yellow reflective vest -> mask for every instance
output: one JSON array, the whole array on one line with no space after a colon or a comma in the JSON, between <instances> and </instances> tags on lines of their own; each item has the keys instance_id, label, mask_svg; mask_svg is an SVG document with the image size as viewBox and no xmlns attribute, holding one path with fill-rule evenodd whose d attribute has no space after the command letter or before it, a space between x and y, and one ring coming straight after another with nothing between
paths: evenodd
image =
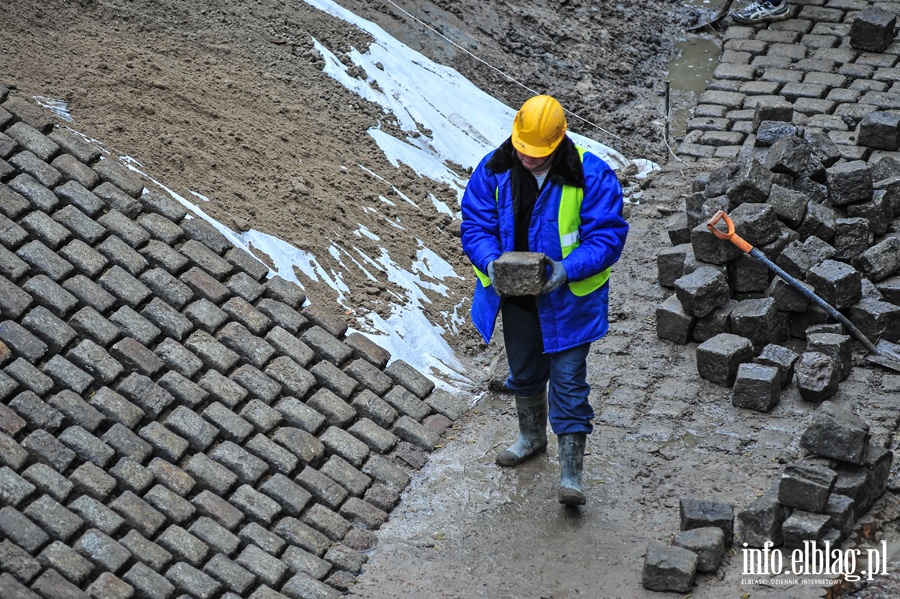
<instances>
[{"instance_id":1,"label":"yellow reflective vest","mask_svg":"<svg viewBox=\"0 0 900 599\"><path fill-rule=\"evenodd\" d=\"M562 186L558 217L558 224L561 249L563 259L580 245L579 228L581 221L581 209L584 193L583 188L567 185ZM595 275L579 281L568 281L568 287L575 296L584 296L598 289L608 281L611 269L607 269ZM489 287L491 282L489 277L473 266L474 271L484 287ZM579 156L583 162L584 148L576 145ZM499 187L495 192L495 199L499 199Z\"/></svg>"}]
</instances>

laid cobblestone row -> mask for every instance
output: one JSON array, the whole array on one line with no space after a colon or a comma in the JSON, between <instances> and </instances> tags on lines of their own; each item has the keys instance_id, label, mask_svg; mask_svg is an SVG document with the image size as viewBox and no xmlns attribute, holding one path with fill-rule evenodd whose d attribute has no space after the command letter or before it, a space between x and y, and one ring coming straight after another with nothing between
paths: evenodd
<instances>
[{"instance_id":1,"label":"laid cobblestone row","mask_svg":"<svg viewBox=\"0 0 900 599\"><path fill-rule=\"evenodd\" d=\"M308 302L301 287L275 274L246 250L235 247L205 219L189 218L185 207L133 173L76 134L58 127L35 106L3 93L0 118L0 366L0 595L19 596L170 599L174 597L278 599L305 596L333 597L348 590L366 559L357 549L374 545L374 536L409 481L411 463L421 466L425 453L411 444L432 448L438 438L422 423L434 412L458 419L466 408L412 368L357 332L347 336L347 324L339 313Z\"/></svg>"}]
</instances>

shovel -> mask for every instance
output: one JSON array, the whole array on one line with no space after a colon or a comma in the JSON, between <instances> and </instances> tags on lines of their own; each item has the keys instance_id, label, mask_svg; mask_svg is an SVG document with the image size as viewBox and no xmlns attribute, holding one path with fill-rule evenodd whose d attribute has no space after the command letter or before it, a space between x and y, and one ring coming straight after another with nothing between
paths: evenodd
<instances>
[{"instance_id":1,"label":"shovel","mask_svg":"<svg viewBox=\"0 0 900 599\"><path fill-rule=\"evenodd\" d=\"M824 309L830 316L838 321L870 352L866 357L867 362L876 364L900 372L900 345L883 340L879 340L877 344L873 344L849 319L806 287L802 283L771 261L759 250L735 233L733 221L724 211L720 210L707 222L707 227L717 238L729 241L743 251L761 262L778 275L803 295ZM724 220L727 227L727 233L715 227L720 220Z\"/></svg>"},{"instance_id":2,"label":"shovel","mask_svg":"<svg viewBox=\"0 0 900 599\"><path fill-rule=\"evenodd\" d=\"M733 1L734 0L726 0L725 4L720 9L714 17L710 20L701 24L688 28L687 31L690 32L696 31L708 26L714 25L728 14Z\"/></svg>"}]
</instances>

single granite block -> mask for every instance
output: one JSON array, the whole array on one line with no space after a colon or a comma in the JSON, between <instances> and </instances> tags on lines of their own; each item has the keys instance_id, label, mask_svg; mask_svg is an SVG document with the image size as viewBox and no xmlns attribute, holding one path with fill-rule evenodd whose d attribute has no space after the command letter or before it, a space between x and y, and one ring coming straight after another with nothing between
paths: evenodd
<instances>
[{"instance_id":1,"label":"single granite block","mask_svg":"<svg viewBox=\"0 0 900 599\"><path fill-rule=\"evenodd\" d=\"M730 328L732 333L750 340L754 348L754 352L759 351L767 344L774 340L778 312L773 298L762 298L758 299L748 299L740 301L730 313Z\"/></svg>"},{"instance_id":2,"label":"single granite block","mask_svg":"<svg viewBox=\"0 0 900 599\"><path fill-rule=\"evenodd\" d=\"M300 309L303 304L306 300L306 296L302 288L295 283L289 282L277 274L266 281L265 285L266 289L265 294L266 297L282 302L295 309Z\"/></svg>"},{"instance_id":3,"label":"single granite block","mask_svg":"<svg viewBox=\"0 0 900 599\"><path fill-rule=\"evenodd\" d=\"M900 340L900 306L893 303L869 299L863 299L856 305L850 308L849 317L852 321L867 338L883 340L894 343Z\"/></svg>"},{"instance_id":4,"label":"single granite block","mask_svg":"<svg viewBox=\"0 0 900 599\"><path fill-rule=\"evenodd\" d=\"M329 310L323 309L317 304L309 304L302 309L302 316L309 320L310 326L318 326L339 340L344 337L348 328L345 318Z\"/></svg>"},{"instance_id":5,"label":"single granite block","mask_svg":"<svg viewBox=\"0 0 900 599\"><path fill-rule=\"evenodd\" d=\"M850 28L850 44L853 48L865 51L880 53L885 51L894 39L894 31L896 24L896 16L888 12L870 6L858 13Z\"/></svg>"},{"instance_id":6,"label":"single granite block","mask_svg":"<svg viewBox=\"0 0 900 599\"><path fill-rule=\"evenodd\" d=\"M813 352L819 352L831 357L838 372L839 380L845 380L849 374L852 365L851 360L851 338L847 335L832 333L807 333L807 346L806 351Z\"/></svg>"},{"instance_id":7,"label":"single granite block","mask_svg":"<svg viewBox=\"0 0 900 599\"><path fill-rule=\"evenodd\" d=\"M364 359L380 369L384 368L390 360L390 352L384 349L368 338L358 332L354 332L346 337L345 342L352 350L354 358L360 358Z\"/></svg>"},{"instance_id":8,"label":"single granite block","mask_svg":"<svg viewBox=\"0 0 900 599\"><path fill-rule=\"evenodd\" d=\"M728 333L722 333L702 343L697 349L697 365L700 376L717 384L727 386L733 386L737 374L740 363L752 361L753 356L753 345L749 339Z\"/></svg>"},{"instance_id":9,"label":"single granite block","mask_svg":"<svg viewBox=\"0 0 900 599\"><path fill-rule=\"evenodd\" d=\"M742 254L740 249L728 241L717 238L707 227L705 222L694 227L691 232L691 242L695 259L706 263L719 265L724 264Z\"/></svg>"},{"instance_id":10,"label":"single granite block","mask_svg":"<svg viewBox=\"0 0 900 599\"><path fill-rule=\"evenodd\" d=\"M727 270L730 286L733 293L752 293L757 294L765 292L769 284L769 270L763 262L747 254L743 254L727 264Z\"/></svg>"},{"instance_id":11,"label":"single granite block","mask_svg":"<svg viewBox=\"0 0 900 599\"><path fill-rule=\"evenodd\" d=\"M773 173L761 162L751 155L739 159L736 171L730 181L726 193L728 197L735 205L745 203L765 202L769 194L773 179Z\"/></svg>"},{"instance_id":12,"label":"single granite block","mask_svg":"<svg viewBox=\"0 0 900 599\"><path fill-rule=\"evenodd\" d=\"M836 394L839 383L839 371L832 358L820 352L812 352L808 351L802 353L795 366L795 380L801 396L804 400L814 402L821 402L831 398Z\"/></svg>"},{"instance_id":13,"label":"single granite block","mask_svg":"<svg viewBox=\"0 0 900 599\"><path fill-rule=\"evenodd\" d=\"M769 344L764 347L758 356L754 358L754 362L761 364L778 368L780 385L782 387L786 386L793 379L794 369L794 365L800 355L788 348L777 344Z\"/></svg>"},{"instance_id":14,"label":"single granite block","mask_svg":"<svg viewBox=\"0 0 900 599\"><path fill-rule=\"evenodd\" d=\"M392 362L384 371L396 384L402 386L420 400L428 396L435 387L435 384L428 378L402 359L397 359Z\"/></svg>"},{"instance_id":15,"label":"single granite block","mask_svg":"<svg viewBox=\"0 0 900 599\"><path fill-rule=\"evenodd\" d=\"M293 334L279 326L275 326L265 337L265 341L269 344L281 355L287 356L304 368L312 361L315 356L313 350Z\"/></svg>"},{"instance_id":16,"label":"single granite block","mask_svg":"<svg viewBox=\"0 0 900 599\"><path fill-rule=\"evenodd\" d=\"M725 547L731 547L733 538L734 509L732 505L728 504L699 499L683 498L680 502L680 530L690 530L698 528L715 527L722 529L724 533Z\"/></svg>"},{"instance_id":17,"label":"single granite block","mask_svg":"<svg viewBox=\"0 0 900 599\"><path fill-rule=\"evenodd\" d=\"M845 309L857 303L862 298L861 279L860 273L849 264L828 259L809 269L807 280L815 288L816 294L828 303L839 310Z\"/></svg>"},{"instance_id":18,"label":"single granite block","mask_svg":"<svg viewBox=\"0 0 900 599\"><path fill-rule=\"evenodd\" d=\"M775 210L766 203L743 203L735 208L730 215L735 227L735 232L753 246L761 246L771 242L778 236L777 216Z\"/></svg>"},{"instance_id":19,"label":"single granite block","mask_svg":"<svg viewBox=\"0 0 900 599\"><path fill-rule=\"evenodd\" d=\"M806 140L798 136L786 135L779 138L771 145L766 160L766 166L774 173L782 173L797 176L804 172L812 154L812 147Z\"/></svg>"},{"instance_id":20,"label":"single granite block","mask_svg":"<svg viewBox=\"0 0 900 599\"><path fill-rule=\"evenodd\" d=\"M829 201L834 206L844 206L872 199L873 188L871 176L867 163L860 160L839 163L826 170L829 193Z\"/></svg>"},{"instance_id":21,"label":"single granite block","mask_svg":"<svg viewBox=\"0 0 900 599\"><path fill-rule=\"evenodd\" d=\"M693 246L689 243L683 243L683 244L662 250L657 255L657 261L658 281L661 286L668 287L673 287L676 280L685 274L686 266L688 263L694 261L693 252Z\"/></svg>"},{"instance_id":22,"label":"single granite block","mask_svg":"<svg viewBox=\"0 0 900 599\"><path fill-rule=\"evenodd\" d=\"M871 502L882 495L886 490L893 460L893 452L883 447L872 445L867 446L866 458L863 466L869 475L869 480L868 493Z\"/></svg>"},{"instance_id":23,"label":"single granite block","mask_svg":"<svg viewBox=\"0 0 900 599\"><path fill-rule=\"evenodd\" d=\"M351 405L356 409L360 417L370 419L381 427L389 428L399 416L398 411L384 400L368 390L364 390L354 398Z\"/></svg>"},{"instance_id":24,"label":"single granite block","mask_svg":"<svg viewBox=\"0 0 900 599\"><path fill-rule=\"evenodd\" d=\"M800 224L805 214L809 200L805 194L779 185L773 185L767 203L775 211L776 217L790 227L795 228Z\"/></svg>"},{"instance_id":25,"label":"single granite block","mask_svg":"<svg viewBox=\"0 0 900 599\"><path fill-rule=\"evenodd\" d=\"M353 349L346 344L340 341L333 335L320 326L316 325L306 330L301 337L302 341L315 352L316 357L323 360L327 360L339 367L350 358L353 353Z\"/></svg>"},{"instance_id":26,"label":"single granite block","mask_svg":"<svg viewBox=\"0 0 900 599\"><path fill-rule=\"evenodd\" d=\"M868 249L871 244L872 234L867 219L860 217L853 218L836 218L835 223L835 231L833 242L836 251L835 258L844 261L851 261Z\"/></svg>"},{"instance_id":27,"label":"single granite block","mask_svg":"<svg viewBox=\"0 0 900 599\"><path fill-rule=\"evenodd\" d=\"M801 222L795 231L799 234L800 239L804 241L813 236L825 241L831 241L835 235L836 229L836 221L840 214L833 208L823 203L819 203L812 201L807 204L807 209ZM866 205L866 203L853 205L856 207Z\"/></svg>"},{"instance_id":28,"label":"single granite block","mask_svg":"<svg viewBox=\"0 0 900 599\"><path fill-rule=\"evenodd\" d=\"M746 508L737 513L736 519L735 544L746 544L751 547L763 547L767 542L775 546L782 544L782 525L785 518L786 510L777 500L777 486L774 491L768 492L754 501Z\"/></svg>"},{"instance_id":29,"label":"single granite block","mask_svg":"<svg viewBox=\"0 0 900 599\"><path fill-rule=\"evenodd\" d=\"M685 311L677 297L672 295L656 308L656 329L658 338L668 340L681 345L685 345L691 340L696 318Z\"/></svg>"},{"instance_id":30,"label":"single granite block","mask_svg":"<svg viewBox=\"0 0 900 599\"><path fill-rule=\"evenodd\" d=\"M804 542L810 541L816 542L822 539L828 531L831 516L827 514L818 514L796 509L785 521L782 527L784 551L793 551L804 547Z\"/></svg>"},{"instance_id":31,"label":"single granite block","mask_svg":"<svg viewBox=\"0 0 900 599\"><path fill-rule=\"evenodd\" d=\"M864 251L852 260L852 264L873 282L877 283L889 277L900 269L900 239L893 237L887 237L879 243Z\"/></svg>"},{"instance_id":32,"label":"single granite block","mask_svg":"<svg viewBox=\"0 0 900 599\"><path fill-rule=\"evenodd\" d=\"M900 115L894 113L881 111L874 111L865 115L860 123L858 145L883 150L894 151L900 148Z\"/></svg>"},{"instance_id":33,"label":"single granite block","mask_svg":"<svg viewBox=\"0 0 900 599\"><path fill-rule=\"evenodd\" d=\"M821 456L828 457L853 464L862 464L865 460L869 437L869 426L860 418L847 409L827 400L814 413L810 424L801 436L800 444L804 449Z\"/></svg>"},{"instance_id":34,"label":"single granite block","mask_svg":"<svg viewBox=\"0 0 900 599\"><path fill-rule=\"evenodd\" d=\"M648 590L657 591L673 591L681 593L689 592L693 584L697 571L698 555L690 550L675 546L668 546L656 541L651 541L648 546L645 557L642 573L642 586Z\"/></svg>"},{"instance_id":35,"label":"single granite block","mask_svg":"<svg viewBox=\"0 0 900 599\"><path fill-rule=\"evenodd\" d=\"M742 363L739 367L735 381L732 400L732 406L765 412L777 405L780 399L780 382L779 371L777 367L753 363Z\"/></svg>"},{"instance_id":36,"label":"single granite block","mask_svg":"<svg viewBox=\"0 0 900 599\"><path fill-rule=\"evenodd\" d=\"M719 306L727 302L731 297L726 275L718 269L710 267L701 267L696 270L676 280L674 284L677 298L686 312L697 317L703 317Z\"/></svg>"},{"instance_id":37,"label":"single granite block","mask_svg":"<svg viewBox=\"0 0 900 599\"><path fill-rule=\"evenodd\" d=\"M277 473L260 486L260 490L271 498L278 502L284 512L291 516L298 516L312 499L312 495L306 490L295 482L280 473Z\"/></svg>"},{"instance_id":38,"label":"single granite block","mask_svg":"<svg viewBox=\"0 0 900 599\"><path fill-rule=\"evenodd\" d=\"M894 211L891 198L888 194L888 190L879 189L874 191L870 200L856 203L845 207L846 216L850 218L863 218L868 222L870 232L876 236L884 235L891 226L891 221Z\"/></svg>"},{"instance_id":39,"label":"single granite block","mask_svg":"<svg viewBox=\"0 0 900 599\"><path fill-rule=\"evenodd\" d=\"M529 252L506 252L493 262L494 278L497 293L502 296L528 296L538 295L546 280L546 257L543 253Z\"/></svg>"},{"instance_id":40,"label":"single granite block","mask_svg":"<svg viewBox=\"0 0 900 599\"><path fill-rule=\"evenodd\" d=\"M308 325L308 319L286 304L268 298L258 299L255 305L258 310L269 317L275 326L279 326L293 335L295 335ZM266 289L261 286L262 292Z\"/></svg>"},{"instance_id":41,"label":"single granite block","mask_svg":"<svg viewBox=\"0 0 900 599\"><path fill-rule=\"evenodd\" d=\"M838 475L834 470L813 462L798 461L787 465L780 479L778 498L779 503L784 506L809 511L821 513L824 509Z\"/></svg>"},{"instance_id":42,"label":"single granite block","mask_svg":"<svg viewBox=\"0 0 900 599\"><path fill-rule=\"evenodd\" d=\"M711 527L682 531L676 534L672 542L673 546L684 548L698 555L697 566L697 572L712 572L716 571L725 553L724 540L724 532L719 528Z\"/></svg>"}]
</instances>

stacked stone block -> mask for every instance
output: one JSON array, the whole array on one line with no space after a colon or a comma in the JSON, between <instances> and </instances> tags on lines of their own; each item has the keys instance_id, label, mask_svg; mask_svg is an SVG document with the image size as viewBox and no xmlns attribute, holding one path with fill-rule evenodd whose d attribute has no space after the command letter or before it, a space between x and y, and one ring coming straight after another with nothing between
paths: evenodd
<instances>
[{"instance_id":1,"label":"stacked stone block","mask_svg":"<svg viewBox=\"0 0 900 599\"><path fill-rule=\"evenodd\" d=\"M159 597L335 597L347 590L366 560L365 554L415 468L421 467L443 429L464 412L464 402L435 388L429 379L358 333L347 336L345 323L322 307L308 304L301 287L271 273L261 261L231 244L217 229L165 194L143 189L147 183L73 132L56 126L42 111L0 89L5 120L0 139L0 311L0 595L23 596Z\"/></svg>"},{"instance_id":2,"label":"stacked stone block","mask_svg":"<svg viewBox=\"0 0 900 599\"><path fill-rule=\"evenodd\" d=\"M868 425L849 410L826 400L813 414L809 425L802 434L798 443L809 455L786 466L780 480L770 491L737 514L735 542L740 545L759 548L770 542L775 547L782 546L786 552L803 547L804 542L830 542L834 546L847 538L855 521L885 492L893 458L893 453L870 442Z\"/></svg>"},{"instance_id":3,"label":"stacked stone block","mask_svg":"<svg viewBox=\"0 0 900 599\"><path fill-rule=\"evenodd\" d=\"M777 404L777 391L770 376L762 383L759 368L748 368L738 375L738 365L753 361L765 347L773 345L798 346L812 327L833 322L827 313L753 258L741 253L732 243L715 238L705 224L720 207L729 210L737 233L813 292L847 316L871 340L883 339L894 342L900 339L900 305L895 283L900 271L900 212L897 201L887 198L887 191L900 173L900 163L886 154L877 162L836 156L822 137L808 131L801 136L792 132L776 138L769 147L742 149L735 165L727 165L697 178L691 195L686 199L684 216L673 223L670 238L681 242L681 227L691 228L690 243L681 243L659 253L659 283L675 291L657 310L657 336L682 344L697 342L698 370L702 377L722 385L737 384L735 405L765 411ZM779 389L791 381L784 376L792 372L804 399L820 403L836 394L839 382L848 376L851 362L849 336L836 340L811 339L797 361L778 373ZM783 104L759 105L760 119L787 117ZM720 340L735 337L749 341L753 351L748 355L732 341L727 352Z\"/></svg>"},{"instance_id":4,"label":"stacked stone block","mask_svg":"<svg viewBox=\"0 0 900 599\"><path fill-rule=\"evenodd\" d=\"M672 540L670 546L654 540L650 542L646 551L642 574L642 586L648 590L687 593L692 587L697 573L716 572L725 554L726 548L732 546L734 518L732 505L684 497L680 503L680 531Z\"/></svg>"}]
</instances>

